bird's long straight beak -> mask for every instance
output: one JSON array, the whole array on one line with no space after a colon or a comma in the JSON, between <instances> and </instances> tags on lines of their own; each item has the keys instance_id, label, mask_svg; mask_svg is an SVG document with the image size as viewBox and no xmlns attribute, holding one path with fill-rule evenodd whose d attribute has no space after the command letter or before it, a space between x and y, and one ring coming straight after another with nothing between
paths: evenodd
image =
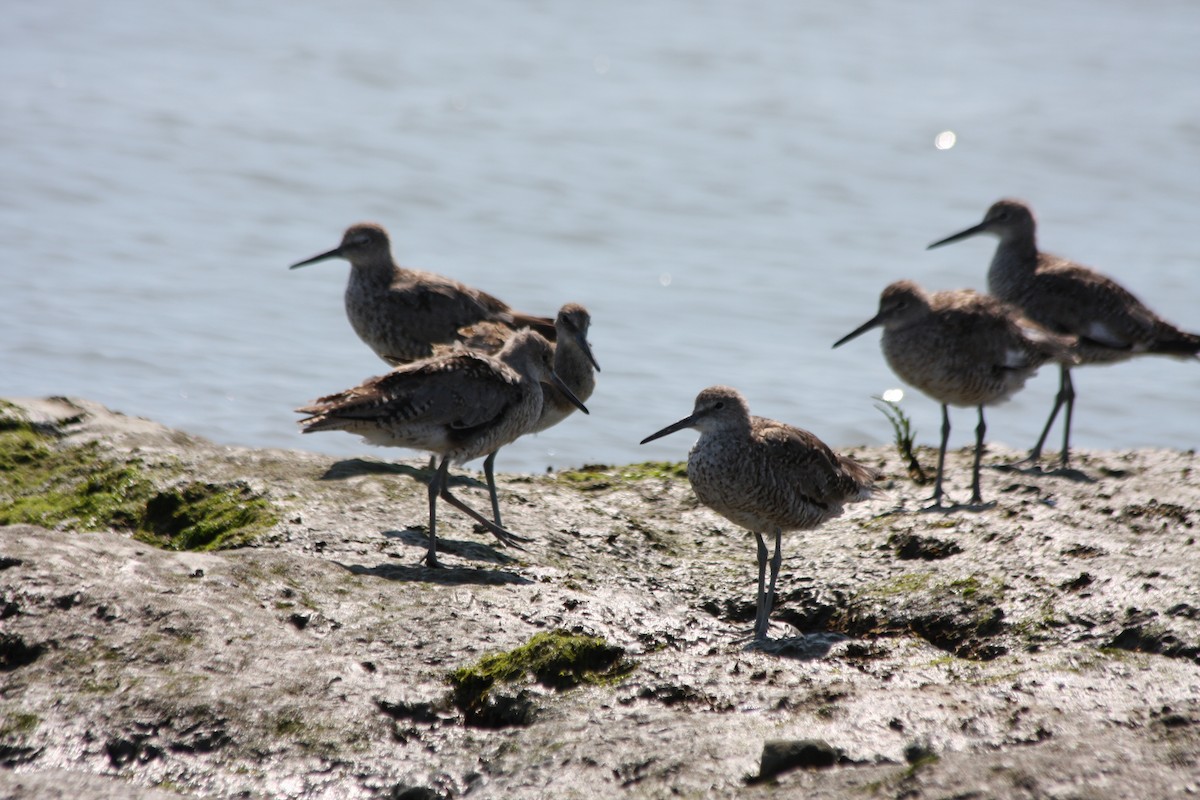
<instances>
[{"instance_id":1,"label":"bird's long straight beak","mask_svg":"<svg viewBox=\"0 0 1200 800\"><path fill-rule=\"evenodd\" d=\"M585 335L581 332L575 334L576 338L576 342L594 368L597 372L601 371L600 367L592 352L590 345L587 340Z\"/></svg>"},{"instance_id":2,"label":"bird's long straight beak","mask_svg":"<svg viewBox=\"0 0 1200 800\"><path fill-rule=\"evenodd\" d=\"M558 373L551 371L550 376L555 385L564 395L569 401L585 414L591 414L583 403L557 374Z\"/></svg>"},{"instance_id":3,"label":"bird's long straight beak","mask_svg":"<svg viewBox=\"0 0 1200 800\"><path fill-rule=\"evenodd\" d=\"M881 316L878 314L866 322L834 343L831 347L836 348L845 343L857 337L867 331L881 324Z\"/></svg>"},{"instance_id":4,"label":"bird's long straight beak","mask_svg":"<svg viewBox=\"0 0 1200 800\"><path fill-rule=\"evenodd\" d=\"M928 245L926 249L931 249L985 232L986 228L985 224L981 222L964 230L932 243Z\"/></svg>"},{"instance_id":5,"label":"bird's long straight beak","mask_svg":"<svg viewBox=\"0 0 1200 800\"><path fill-rule=\"evenodd\" d=\"M639 443L644 444L686 428L693 426L696 420L696 414L692 414L648 436Z\"/></svg>"},{"instance_id":6,"label":"bird's long straight beak","mask_svg":"<svg viewBox=\"0 0 1200 800\"><path fill-rule=\"evenodd\" d=\"M291 265L288 269L294 269L329 259L339 257L343 255L343 250L341 246Z\"/></svg>"}]
</instances>

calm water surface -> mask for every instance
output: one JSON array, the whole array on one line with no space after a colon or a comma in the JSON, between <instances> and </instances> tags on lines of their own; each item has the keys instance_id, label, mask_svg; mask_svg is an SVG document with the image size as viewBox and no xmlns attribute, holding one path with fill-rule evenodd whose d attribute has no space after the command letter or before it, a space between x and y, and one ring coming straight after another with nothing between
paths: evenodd
<instances>
[{"instance_id":1,"label":"calm water surface","mask_svg":"<svg viewBox=\"0 0 1200 800\"><path fill-rule=\"evenodd\" d=\"M583 301L593 313L592 345L604 369L590 411L503 451L503 471L683 457L694 436L682 434L639 448L640 438L689 412L697 390L718 382L740 387L756 412L807 427L835 445L889 441L892 432L870 398L895 385L872 334L834 352L830 343L873 314L883 285L905 276L931 289L983 286L994 240L983 238L926 253L925 244L974 223L999 196L1022 196L1039 212L1041 246L1111 273L1170 320L1200 330L1200 47L1200 5L1190 2L852 3L662 1L640 4L281 2L183 4L9 1L0 33L0 265L0 395L80 395L224 442L362 455L367 447L349 435L299 436L291 408L385 370L350 330L340 303L348 265L336 261L289 273L287 264L334 246L348 223L371 218L390 228L397 260L475 284L530 312L552 314L564 301ZM1200 364L1146 358L1133 364L1079 370L1075 441L1082 447L1197 446ZM1012 402L989 413L989 439L1026 448L1036 437L1058 382L1046 369ZM923 443L936 443L939 418L935 403L910 391L903 402ZM957 412L954 445L971 442L974 414ZM933 145L943 130L957 135L949 150Z\"/></svg>"}]
</instances>

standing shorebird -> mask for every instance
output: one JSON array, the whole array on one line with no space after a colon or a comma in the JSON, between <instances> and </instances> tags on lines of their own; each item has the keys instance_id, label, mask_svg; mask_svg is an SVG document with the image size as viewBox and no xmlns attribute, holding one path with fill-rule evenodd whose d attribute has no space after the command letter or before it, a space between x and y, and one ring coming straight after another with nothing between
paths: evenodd
<instances>
[{"instance_id":1,"label":"standing shorebird","mask_svg":"<svg viewBox=\"0 0 1200 800\"><path fill-rule=\"evenodd\" d=\"M687 475L700 502L756 536L758 552L758 591L754 638L759 641L766 637L781 560L782 531L809 530L842 513L844 504L868 499L879 473L835 452L810 432L751 414L744 398L736 389L715 385L698 393L692 414L641 440L643 444L688 427L700 430L700 436L689 453ZM768 552L762 533L774 532L775 549L770 561L770 581L766 582Z\"/></svg>"},{"instance_id":2,"label":"standing shorebird","mask_svg":"<svg viewBox=\"0 0 1200 800\"><path fill-rule=\"evenodd\" d=\"M1115 281L1080 264L1036 249L1036 222L1030 207L1017 200L1002 199L990 207L981 223L928 245L929 249L982 233L994 234L1000 239L986 276L990 293L1020 308L1027 317L1052 331L1078 337L1078 364L1112 364L1139 354L1160 354L1181 357L1195 356L1200 350L1200 335L1184 332L1163 320ZM1061 466L1068 467L1071 423L1075 396L1068 363L1061 362L1060 387L1047 422L1028 459L1036 462L1060 408L1066 406Z\"/></svg>"},{"instance_id":3,"label":"standing shorebird","mask_svg":"<svg viewBox=\"0 0 1200 800\"><path fill-rule=\"evenodd\" d=\"M551 382L542 382L543 404L540 418L526 433L538 433L558 424L577 409L574 399L585 402L592 396L596 382L595 373L601 370L592 352L587 336L590 325L590 314L582 304L568 303L560 308L555 320L556 340L554 356L554 371L574 396L570 397ZM463 339L452 348L463 347L485 353L495 353L513 336L513 332L504 326L488 322L472 326L462 331ZM494 464L498 451L494 451L486 457L483 465L496 525L502 525L494 478ZM452 352L449 346L442 352Z\"/></svg>"},{"instance_id":4,"label":"standing shorebird","mask_svg":"<svg viewBox=\"0 0 1200 800\"><path fill-rule=\"evenodd\" d=\"M344 258L350 262L351 270L344 297L347 316L356 333L380 358L393 365L415 361L433 355L433 345L461 339L460 329L482 321L492 321L514 329L529 326L551 340L555 337L553 321L545 317L532 316L515 311L502 301L486 293L437 274L400 267L393 261L388 235L382 226L371 223L358 223L347 229L338 247L292 265L292 269L333 258Z\"/></svg>"},{"instance_id":5,"label":"standing shorebird","mask_svg":"<svg viewBox=\"0 0 1200 800\"><path fill-rule=\"evenodd\" d=\"M554 372L552 347L542 336L528 329L515 334L494 357L468 351L448 354L405 365L344 392L324 397L296 411L311 415L301 420L304 434L333 429L358 434L371 444L426 450L442 458L429 486L429 548L424 560L431 569L440 566L436 556L436 501L439 496L482 524L504 544L513 545L525 540L483 517L450 493L447 482L449 463L462 463L492 452L529 431L541 417L544 397L539 382L553 382L584 414L588 412Z\"/></svg>"},{"instance_id":6,"label":"standing shorebird","mask_svg":"<svg viewBox=\"0 0 1200 800\"><path fill-rule=\"evenodd\" d=\"M1002 402L1019 390L1040 365L1051 359L1066 364L1073 359L1071 339L1051 333L1020 317L1016 309L994 298L969 290L944 291L928 294L913 282L904 280L890 284L882 293L877 315L833 344L835 348L873 328L883 327L882 348L888 365L901 379L941 403L942 424L933 507L941 507L944 461L950 429L948 405L978 407L971 503L981 504L980 467L985 431L984 406Z\"/></svg>"}]
</instances>

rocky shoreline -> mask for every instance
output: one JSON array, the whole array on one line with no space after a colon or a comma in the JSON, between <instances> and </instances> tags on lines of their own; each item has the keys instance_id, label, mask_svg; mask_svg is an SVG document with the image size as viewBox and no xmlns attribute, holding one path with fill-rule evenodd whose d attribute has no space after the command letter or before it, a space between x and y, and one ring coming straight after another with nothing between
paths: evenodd
<instances>
[{"instance_id":1,"label":"rocky shoreline","mask_svg":"<svg viewBox=\"0 0 1200 800\"><path fill-rule=\"evenodd\" d=\"M7 401L0 475L0 797L509 798L633 797L1131 798L1200 796L1200 463L1192 451L1079 452L1076 471L1044 472L1010 467L1020 454L989 448L982 510L921 511L930 488L915 485L891 447L846 450L887 475L879 495L815 532L787 537L769 649L746 648L754 611L754 548L748 535L697 504L678 465L594 467L547 476L499 476L506 525L534 540L525 552L502 548L455 512L439 517L445 570L424 569L424 460L335 459L310 453L224 447L77 399ZM950 496L966 498L970 452L948 456ZM456 492L479 509L487 506L482 482L466 477ZM64 499L59 510L13 499L23 492Z\"/></svg>"}]
</instances>

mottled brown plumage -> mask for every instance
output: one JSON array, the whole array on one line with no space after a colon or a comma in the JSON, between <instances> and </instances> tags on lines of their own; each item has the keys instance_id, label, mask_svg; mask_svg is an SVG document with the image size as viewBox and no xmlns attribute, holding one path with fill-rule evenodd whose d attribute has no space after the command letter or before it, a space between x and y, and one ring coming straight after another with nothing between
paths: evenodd
<instances>
[{"instance_id":1,"label":"mottled brown plumage","mask_svg":"<svg viewBox=\"0 0 1200 800\"><path fill-rule=\"evenodd\" d=\"M1026 316L1053 332L1077 337L1078 364L1104 364L1122 361L1140 354L1160 354L1181 357L1195 356L1200 349L1200 335L1185 332L1166 322L1115 281L1081 264L1037 250L1035 217L1026 203L1005 198L990 206L982 222L929 245L929 249L985 232L1000 238L987 275L989 292L1021 309ZM1052 412L1029 458L1036 461L1060 407L1067 405L1061 462L1064 467L1069 463L1070 428L1075 396L1070 375L1070 364L1061 365L1060 386Z\"/></svg>"},{"instance_id":2,"label":"mottled brown plumage","mask_svg":"<svg viewBox=\"0 0 1200 800\"><path fill-rule=\"evenodd\" d=\"M688 478L700 502L735 523L756 534L759 574L755 639L765 638L781 559L781 532L812 529L842 513L845 504L869 498L877 472L836 453L810 432L766 418L751 415L743 395L728 386L714 386L699 392L691 415L645 438L643 444L687 427L698 429L701 435L688 455ZM775 534L775 552L770 561L770 583L766 585L767 549L761 534L769 532Z\"/></svg>"},{"instance_id":3,"label":"mottled brown plumage","mask_svg":"<svg viewBox=\"0 0 1200 800\"><path fill-rule=\"evenodd\" d=\"M309 415L300 421L306 433L336 429L360 435L371 444L427 450L442 458L430 488L430 544L426 564L436 567L436 499L440 496L486 526L504 544L514 544L522 539L488 520L448 493L446 478L449 463L462 463L492 452L527 432L540 418L543 403L540 381L562 383L553 372L553 352L549 343L536 332L525 330L515 334L495 357L469 351L444 355L402 366L346 391L325 397L296 411Z\"/></svg>"},{"instance_id":4,"label":"mottled brown plumage","mask_svg":"<svg viewBox=\"0 0 1200 800\"><path fill-rule=\"evenodd\" d=\"M562 306L555 319L556 341L554 359L554 371L578 400L586 402L594 391L596 374L600 369L586 338L590 324L590 316L585 307L577 303L569 303ZM485 321L460 330L461 340L452 345L439 345L434 352L445 353L459 352L465 349L491 354L499 351L514 333L510 328L491 321ZM542 382L543 406L539 419L526 433L537 433L557 424L576 410L576 403L552 382ZM484 471L490 488L494 522L502 526L498 501L494 487L494 463L499 451L492 451L484 461Z\"/></svg>"},{"instance_id":5,"label":"mottled brown plumage","mask_svg":"<svg viewBox=\"0 0 1200 800\"><path fill-rule=\"evenodd\" d=\"M460 329L482 321L491 321L513 329L530 326L552 341L555 335L552 320L515 311L502 301L484 292L440 275L398 266L393 259L388 236L383 227L372 223L359 223L347 229L338 247L292 265L292 269L332 258L344 258L350 262L351 269L344 297L347 316L356 333L380 358L393 365L412 362L433 355L433 345L461 340Z\"/></svg>"},{"instance_id":6,"label":"mottled brown plumage","mask_svg":"<svg viewBox=\"0 0 1200 800\"><path fill-rule=\"evenodd\" d=\"M1027 379L1048 359L1070 363L1073 359L1073 339L1053 334L1021 316L1015 308L995 298L969 290L943 291L927 295L916 283L904 280L888 285L881 295L878 314L832 345L839 346L872 328L883 327L882 348L889 367L904 381L941 403L943 422L934 495L934 505L941 505L944 461L950 427L947 405L978 407L979 419L972 482L972 503L982 503L979 473L985 430L983 407L1004 401L1024 386Z\"/></svg>"},{"instance_id":7,"label":"mottled brown plumage","mask_svg":"<svg viewBox=\"0 0 1200 800\"><path fill-rule=\"evenodd\" d=\"M587 340L590 323L590 314L584 306L578 303L566 303L560 309L553 323L556 331L554 365L556 373L580 400L586 402L595 390L596 374L600 369ZM456 349L466 349L490 354L497 352L513 334L513 329L493 322L482 322L460 330L461 339L454 345L437 347L437 352L451 353ZM546 392L542 415L532 432L539 432L557 424L575 411L576 406L552 384L542 384Z\"/></svg>"}]
</instances>

